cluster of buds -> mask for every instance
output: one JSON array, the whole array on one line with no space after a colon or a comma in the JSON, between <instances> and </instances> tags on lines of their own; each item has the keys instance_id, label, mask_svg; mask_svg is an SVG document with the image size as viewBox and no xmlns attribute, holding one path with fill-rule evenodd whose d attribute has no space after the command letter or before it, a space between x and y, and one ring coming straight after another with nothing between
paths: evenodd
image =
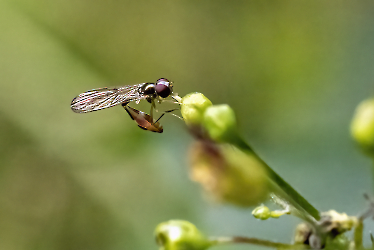
<instances>
[{"instance_id":1,"label":"cluster of buds","mask_svg":"<svg viewBox=\"0 0 374 250\"><path fill-rule=\"evenodd\" d=\"M209 197L217 201L247 207L260 204L268 198L270 190L274 188L274 182L283 188L283 193L290 195L291 202L297 200L297 202L281 204L284 209L272 211L263 204L252 211L254 217L263 220L271 218L278 218L285 214L299 214L306 222L301 224L297 227L294 239L295 246L303 246L308 245L313 248L320 249L326 246L331 241L339 246L348 245L352 243L343 237L343 233L359 226L359 219L333 210L321 214L316 210L295 191L269 168L238 136L235 114L231 107L227 105L215 105L201 93L191 93L180 100L182 116L190 131L196 140L191 146L189 156L191 165L190 172L191 179L202 185ZM177 220L172 220L158 225L156 229L156 240L162 250L204 250L216 244L215 240L210 240L206 237L190 222ZM374 157L374 98L363 102L358 108L351 126L351 132L354 138L364 150ZM254 243L262 242L256 239L245 239L249 242ZM269 243L264 245L275 245Z\"/></svg>"},{"instance_id":2,"label":"cluster of buds","mask_svg":"<svg viewBox=\"0 0 374 250\"><path fill-rule=\"evenodd\" d=\"M212 102L201 93L192 93L184 97L180 100L182 116L191 133L196 138L195 142L191 145L189 157L191 165L190 172L191 179L200 183L210 198L220 202L233 204L246 207L256 205L262 202L268 197L269 191L269 186L266 170L263 165L264 163L250 149L246 150L240 149L231 142L237 140L237 133L236 120L234 112L228 105L213 105ZM215 244L215 242L205 237L194 225L189 222L180 220L172 220L158 225L155 231L156 240L161 250L204 250Z\"/></svg>"},{"instance_id":3,"label":"cluster of buds","mask_svg":"<svg viewBox=\"0 0 374 250\"><path fill-rule=\"evenodd\" d=\"M235 114L231 107L227 105L213 105L212 102L201 93L192 93L182 98L181 105L181 112L184 119L191 132L197 140L191 145L190 152L190 162L191 164L190 173L192 180L200 183L211 198L217 201L229 203L241 206L251 206L259 204L268 197L269 189L269 184L267 181L267 174L262 161L250 150L243 150L236 147L231 141L238 141L237 128Z\"/></svg>"},{"instance_id":4,"label":"cluster of buds","mask_svg":"<svg viewBox=\"0 0 374 250\"><path fill-rule=\"evenodd\" d=\"M294 242L298 244L305 244L310 246L316 249L320 249L324 247L328 241L332 242L336 244L341 245L348 244L346 238L341 237L343 233L350 230L358 225L359 221L357 217L353 216L349 216L344 213L339 213L334 210L332 210L325 212L321 213L321 218L318 222L318 231L313 227L306 223L302 223L297 226L294 238Z\"/></svg>"}]
</instances>

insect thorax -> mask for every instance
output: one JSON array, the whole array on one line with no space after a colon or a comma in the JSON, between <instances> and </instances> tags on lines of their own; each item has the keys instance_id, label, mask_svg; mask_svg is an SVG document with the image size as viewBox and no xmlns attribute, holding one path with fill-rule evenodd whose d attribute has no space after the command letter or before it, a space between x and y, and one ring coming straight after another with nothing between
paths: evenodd
<instances>
[{"instance_id":1,"label":"insect thorax","mask_svg":"<svg viewBox=\"0 0 374 250\"><path fill-rule=\"evenodd\" d=\"M155 84L153 83L145 83L141 88L141 92L145 95L155 95L156 91L155 90Z\"/></svg>"}]
</instances>

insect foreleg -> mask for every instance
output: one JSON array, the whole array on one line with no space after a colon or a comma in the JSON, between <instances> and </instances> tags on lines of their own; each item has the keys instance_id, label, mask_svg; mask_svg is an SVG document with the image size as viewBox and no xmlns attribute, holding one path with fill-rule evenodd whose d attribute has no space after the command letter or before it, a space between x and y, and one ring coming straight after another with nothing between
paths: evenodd
<instances>
[{"instance_id":1,"label":"insect foreleg","mask_svg":"<svg viewBox=\"0 0 374 250\"><path fill-rule=\"evenodd\" d=\"M171 116L172 115L179 118L179 119L183 120L183 118L177 115L170 112L172 112L178 110L179 110L179 108L177 109L173 109L162 112L164 113L156 120L155 124L156 123L167 113L171 113Z\"/></svg>"}]
</instances>

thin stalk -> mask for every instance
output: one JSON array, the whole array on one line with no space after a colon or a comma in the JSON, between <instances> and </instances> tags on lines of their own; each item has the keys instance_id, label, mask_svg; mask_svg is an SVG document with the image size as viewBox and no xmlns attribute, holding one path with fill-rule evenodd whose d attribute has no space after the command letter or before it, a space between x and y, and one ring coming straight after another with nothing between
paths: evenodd
<instances>
[{"instance_id":1,"label":"thin stalk","mask_svg":"<svg viewBox=\"0 0 374 250\"><path fill-rule=\"evenodd\" d=\"M229 142L235 145L245 151L249 151L255 155L258 159L263 164L269 175L270 180L276 184L275 186L279 188L280 193L278 195L289 202L293 206L299 211L301 216L308 221L314 225L316 220L317 222L320 218L320 214L318 210L313 206L301 195L290 185L282 178L256 154L248 144L237 135L231 135Z\"/></svg>"},{"instance_id":2,"label":"thin stalk","mask_svg":"<svg viewBox=\"0 0 374 250\"><path fill-rule=\"evenodd\" d=\"M372 181L373 191L374 189L374 157L371 159L373 160L372 171L371 169L372 173Z\"/></svg>"},{"instance_id":3,"label":"thin stalk","mask_svg":"<svg viewBox=\"0 0 374 250\"><path fill-rule=\"evenodd\" d=\"M297 250L310 249L310 247L306 245L300 244L288 244L259 239L258 238L240 237L216 237L218 238L211 239L212 244L216 245L221 244L227 244L240 243L253 244L255 245L269 247L279 249L290 249Z\"/></svg>"},{"instance_id":4,"label":"thin stalk","mask_svg":"<svg viewBox=\"0 0 374 250\"><path fill-rule=\"evenodd\" d=\"M354 231L354 237L355 249L360 249L362 247L363 231L363 223L362 219L359 219Z\"/></svg>"}]
</instances>

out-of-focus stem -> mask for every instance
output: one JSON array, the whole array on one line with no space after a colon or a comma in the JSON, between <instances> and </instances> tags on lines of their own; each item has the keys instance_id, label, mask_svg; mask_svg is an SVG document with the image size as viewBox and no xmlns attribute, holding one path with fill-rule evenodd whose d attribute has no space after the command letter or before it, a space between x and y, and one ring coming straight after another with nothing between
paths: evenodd
<instances>
[{"instance_id":1,"label":"out-of-focus stem","mask_svg":"<svg viewBox=\"0 0 374 250\"><path fill-rule=\"evenodd\" d=\"M251 244L268 247L279 249L290 249L297 250L310 249L310 247L306 245L300 244L288 244L269 241L256 238L242 237L216 237L218 238L211 239L212 244L216 245L221 244L225 244L242 243Z\"/></svg>"},{"instance_id":2,"label":"out-of-focus stem","mask_svg":"<svg viewBox=\"0 0 374 250\"><path fill-rule=\"evenodd\" d=\"M363 231L363 222L361 218L358 221L358 223L355 228L354 233L354 237L355 249L360 249L362 247Z\"/></svg>"},{"instance_id":3,"label":"out-of-focus stem","mask_svg":"<svg viewBox=\"0 0 374 250\"><path fill-rule=\"evenodd\" d=\"M374 157L372 157L372 161L373 161L371 172L372 170L372 181L373 191L374 189Z\"/></svg>"}]
</instances>

